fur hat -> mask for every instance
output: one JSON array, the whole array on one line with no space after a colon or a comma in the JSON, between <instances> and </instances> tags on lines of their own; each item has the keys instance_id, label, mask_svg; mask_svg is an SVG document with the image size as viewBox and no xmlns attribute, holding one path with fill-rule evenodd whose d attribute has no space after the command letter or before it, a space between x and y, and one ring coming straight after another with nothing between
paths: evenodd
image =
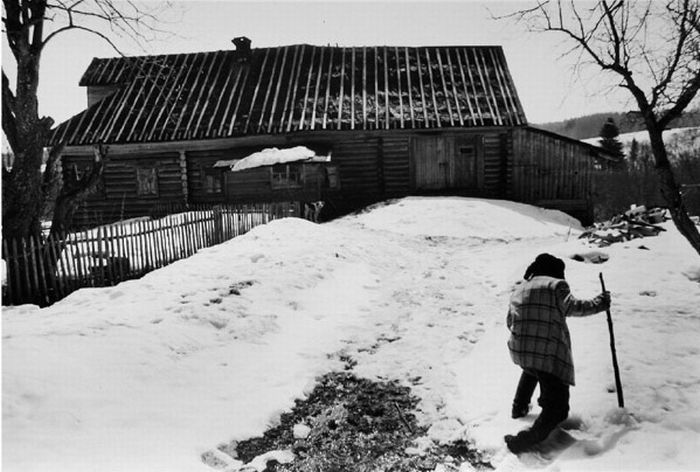
<instances>
[{"instance_id":1,"label":"fur hat","mask_svg":"<svg viewBox=\"0 0 700 472\"><path fill-rule=\"evenodd\" d=\"M564 275L565 265L564 261L550 254L544 253L537 256L534 262L529 265L524 275L524 279L527 280L535 276L548 276L560 279L565 279Z\"/></svg>"}]
</instances>

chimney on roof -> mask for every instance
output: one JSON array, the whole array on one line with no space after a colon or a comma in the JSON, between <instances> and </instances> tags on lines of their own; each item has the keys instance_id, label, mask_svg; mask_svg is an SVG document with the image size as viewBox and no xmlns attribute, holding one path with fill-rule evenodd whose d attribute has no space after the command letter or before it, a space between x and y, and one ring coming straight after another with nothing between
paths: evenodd
<instances>
[{"instance_id":1,"label":"chimney on roof","mask_svg":"<svg viewBox=\"0 0 700 472\"><path fill-rule=\"evenodd\" d=\"M237 57L238 62L247 62L251 55L251 40L245 36L241 36L233 39L232 41L236 47Z\"/></svg>"}]
</instances>

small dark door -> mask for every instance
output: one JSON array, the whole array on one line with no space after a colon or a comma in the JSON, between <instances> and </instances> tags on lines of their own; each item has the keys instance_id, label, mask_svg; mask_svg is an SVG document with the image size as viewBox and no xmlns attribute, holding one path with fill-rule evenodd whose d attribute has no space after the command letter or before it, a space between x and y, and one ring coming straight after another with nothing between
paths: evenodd
<instances>
[{"instance_id":1,"label":"small dark door","mask_svg":"<svg viewBox=\"0 0 700 472\"><path fill-rule=\"evenodd\" d=\"M414 169L414 185L417 190L460 189L469 188L476 188L478 181L477 174L479 154L478 137L438 136L421 136L413 137L411 141L411 152Z\"/></svg>"}]
</instances>

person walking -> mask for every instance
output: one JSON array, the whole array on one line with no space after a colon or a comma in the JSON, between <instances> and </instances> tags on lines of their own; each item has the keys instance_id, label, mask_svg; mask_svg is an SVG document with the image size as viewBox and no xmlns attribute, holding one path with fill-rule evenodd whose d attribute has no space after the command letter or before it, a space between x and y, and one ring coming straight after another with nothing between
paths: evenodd
<instances>
[{"instance_id":1,"label":"person walking","mask_svg":"<svg viewBox=\"0 0 700 472\"><path fill-rule=\"evenodd\" d=\"M610 294L606 291L589 300L579 300L572 295L564 274L565 268L564 261L550 254L540 254L526 270L523 281L516 286L511 296L507 318L507 326L510 331L508 346L512 361L523 369L513 401L511 416L516 419L527 415L535 388L539 383L540 395L538 402L542 411L531 427L514 435L506 435L504 439L509 450L516 454L529 450L546 438L556 426L568 417L569 407L569 389L575 382L570 336L566 320L567 316L587 316L604 311L610 307Z\"/></svg>"}]
</instances>

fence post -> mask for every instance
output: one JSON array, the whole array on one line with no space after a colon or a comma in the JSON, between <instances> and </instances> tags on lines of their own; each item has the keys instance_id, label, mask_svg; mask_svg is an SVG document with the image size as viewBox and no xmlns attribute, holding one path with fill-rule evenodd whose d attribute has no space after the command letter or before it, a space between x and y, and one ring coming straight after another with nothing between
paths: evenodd
<instances>
[{"instance_id":1,"label":"fence post","mask_svg":"<svg viewBox=\"0 0 700 472\"><path fill-rule=\"evenodd\" d=\"M221 205L215 205L213 208L214 230L215 236L215 241L219 244L224 241L223 220L223 214Z\"/></svg>"},{"instance_id":2,"label":"fence post","mask_svg":"<svg viewBox=\"0 0 700 472\"><path fill-rule=\"evenodd\" d=\"M3 243L3 253L5 261L5 280L6 288L4 297L6 297L12 303L14 303L14 293L13 268L15 264L13 260L13 255L9 251L9 245L7 240L3 238L2 245Z\"/></svg>"}]
</instances>

